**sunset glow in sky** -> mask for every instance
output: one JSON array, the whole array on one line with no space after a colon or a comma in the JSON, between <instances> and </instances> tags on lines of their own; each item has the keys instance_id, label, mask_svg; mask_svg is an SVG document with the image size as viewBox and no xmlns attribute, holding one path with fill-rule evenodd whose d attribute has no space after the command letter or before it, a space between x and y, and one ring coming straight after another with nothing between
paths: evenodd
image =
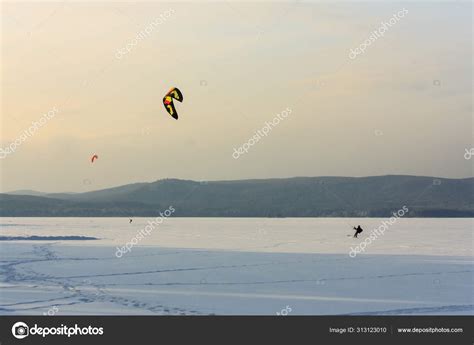
<instances>
[{"instance_id":1,"label":"sunset glow in sky","mask_svg":"<svg viewBox=\"0 0 474 345\"><path fill-rule=\"evenodd\" d=\"M0 160L2 192L20 189L31 189L48 192L83 191L166 178L209 180L333 175L356 176L403 174L460 178L472 176L472 161L464 158L465 148L472 148L472 52L471 3L415 2L396 3L392 2L223 2L196 3L98 2L2 3L1 62L1 147L5 148L17 139L31 124L53 108L59 111L12 153ZM232 153L279 113L289 107L293 113L239 159L233 159ZM407 14L353 60L349 58L350 50L357 47L402 8L406 8ZM163 96L173 86L183 91L184 102L176 104L180 117L177 122L167 114L162 103ZM123 54L117 54L151 23L171 9L170 15ZM91 165L90 158L94 153L100 157Z\"/></svg>"}]
</instances>

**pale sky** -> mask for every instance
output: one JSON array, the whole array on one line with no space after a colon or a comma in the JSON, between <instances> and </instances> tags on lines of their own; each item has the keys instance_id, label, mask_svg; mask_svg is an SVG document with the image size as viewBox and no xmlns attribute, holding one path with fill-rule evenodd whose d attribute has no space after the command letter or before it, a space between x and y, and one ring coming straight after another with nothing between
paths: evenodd
<instances>
[{"instance_id":1,"label":"pale sky","mask_svg":"<svg viewBox=\"0 0 474 345\"><path fill-rule=\"evenodd\" d=\"M403 174L459 178L473 176L473 161L464 159L465 150L472 147L472 3L395 2L274 2L256 3L231 1L193 3L113 2L59 2L50 3L1 3L1 148L8 146L45 113L56 107L60 112L0 162L2 192L23 189L51 192L96 190L135 182L148 182L164 178L215 180L305 176L360 176ZM232 157L233 149L241 146L269 121L288 107L293 112L237 160ZM350 49L357 47L403 7L409 12L354 59L349 58ZM142 30L168 9L174 10L171 16L155 28L120 59L116 58L117 50L125 47ZM162 103L163 96L174 85L184 94L184 103L175 103L180 117L177 122L167 114ZM100 158L91 165L90 156L97 154Z\"/></svg>"}]
</instances>

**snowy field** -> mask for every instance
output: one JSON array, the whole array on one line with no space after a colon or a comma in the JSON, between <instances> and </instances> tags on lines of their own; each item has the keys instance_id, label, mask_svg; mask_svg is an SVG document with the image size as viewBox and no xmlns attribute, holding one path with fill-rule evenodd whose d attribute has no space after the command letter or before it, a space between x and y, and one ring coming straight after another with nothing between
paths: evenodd
<instances>
[{"instance_id":1,"label":"snowy field","mask_svg":"<svg viewBox=\"0 0 474 345\"><path fill-rule=\"evenodd\" d=\"M153 218L134 218L131 224L127 218L1 218L0 239L0 314L57 315L85 314L110 315L174 315L178 314L195 315L221 314L298 315L360 314L379 315L474 315L473 219L399 219L355 257L349 257L350 250L361 242L386 219L360 218L253 219L211 218L170 218L153 228L150 233L137 236ZM360 224L365 230L358 239L352 238L351 226ZM128 244L131 249L117 255L117 248Z\"/></svg>"}]
</instances>

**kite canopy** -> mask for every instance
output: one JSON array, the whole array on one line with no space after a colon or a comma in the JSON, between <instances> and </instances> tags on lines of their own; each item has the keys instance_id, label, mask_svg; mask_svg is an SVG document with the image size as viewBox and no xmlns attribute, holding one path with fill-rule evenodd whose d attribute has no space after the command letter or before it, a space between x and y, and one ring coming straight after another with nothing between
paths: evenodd
<instances>
[{"instance_id":1,"label":"kite canopy","mask_svg":"<svg viewBox=\"0 0 474 345\"><path fill-rule=\"evenodd\" d=\"M183 96L180 90L179 89L174 87L170 89L168 93L165 95L163 99L163 103L165 107L168 112L173 118L177 120L178 119L178 115L176 109L174 105L173 100L174 99L180 102L184 101L183 100Z\"/></svg>"},{"instance_id":2,"label":"kite canopy","mask_svg":"<svg viewBox=\"0 0 474 345\"><path fill-rule=\"evenodd\" d=\"M94 154L91 158L91 163L93 163L97 158L98 160L98 155Z\"/></svg>"}]
</instances>

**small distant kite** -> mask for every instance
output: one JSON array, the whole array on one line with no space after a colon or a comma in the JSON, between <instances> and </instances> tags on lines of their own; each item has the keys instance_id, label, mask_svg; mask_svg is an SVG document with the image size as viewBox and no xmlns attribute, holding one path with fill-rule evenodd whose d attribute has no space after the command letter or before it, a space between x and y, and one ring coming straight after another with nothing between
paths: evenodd
<instances>
[{"instance_id":1,"label":"small distant kite","mask_svg":"<svg viewBox=\"0 0 474 345\"><path fill-rule=\"evenodd\" d=\"M98 155L94 154L91 158L91 163L94 163L95 160L98 159Z\"/></svg>"},{"instance_id":2,"label":"small distant kite","mask_svg":"<svg viewBox=\"0 0 474 345\"><path fill-rule=\"evenodd\" d=\"M176 109L174 105L173 100L174 99L180 102L184 101L183 100L183 96L180 90L179 89L174 87L167 93L163 99L163 103L168 112L173 118L177 120L178 119L178 115Z\"/></svg>"}]
</instances>

